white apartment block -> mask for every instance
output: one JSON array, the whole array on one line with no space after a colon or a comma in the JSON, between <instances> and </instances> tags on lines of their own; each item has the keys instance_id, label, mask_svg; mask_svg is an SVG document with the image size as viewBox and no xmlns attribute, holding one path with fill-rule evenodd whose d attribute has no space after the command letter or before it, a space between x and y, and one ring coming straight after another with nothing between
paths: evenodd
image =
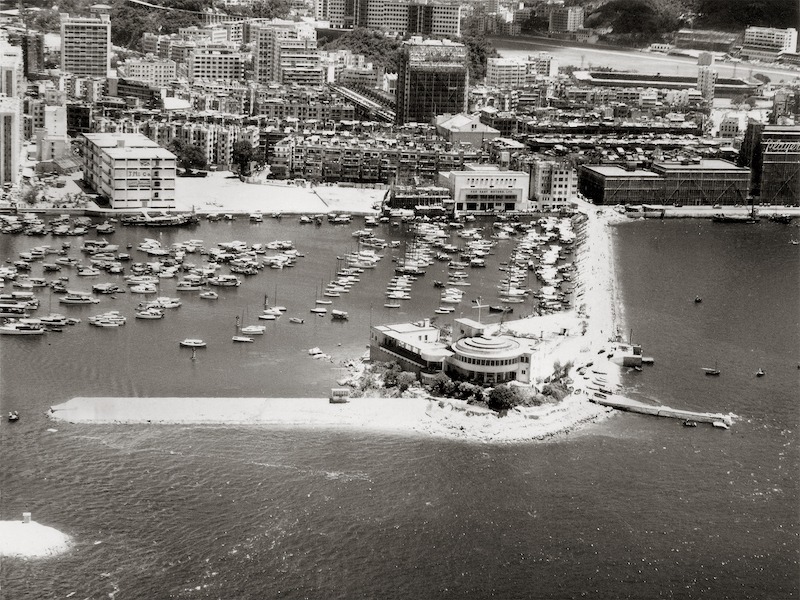
<instances>
[{"instance_id":1,"label":"white apartment block","mask_svg":"<svg viewBox=\"0 0 800 600\"><path fill-rule=\"evenodd\" d=\"M22 123L21 114L22 108L20 99L16 97L8 97L0 96L0 184L16 184L19 178L20 166L20 156L22 148Z\"/></svg>"},{"instance_id":2,"label":"white apartment block","mask_svg":"<svg viewBox=\"0 0 800 600\"><path fill-rule=\"evenodd\" d=\"M523 87L527 70L525 62L519 59L495 57L487 59L486 85L506 89L510 89Z\"/></svg>"},{"instance_id":3,"label":"white apartment block","mask_svg":"<svg viewBox=\"0 0 800 600\"><path fill-rule=\"evenodd\" d=\"M252 33L255 39L254 60L254 77L256 82L264 84L274 82L289 84L296 83L303 85L321 85L323 81L323 72L317 47L316 31L311 24L277 20L253 26Z\"/></svg>"},{"instance_id":4,"label":"white apartment block","mask_svg":"<svg viewBox=\"0 0 800 600\"><path fill-rule=\"evenodd\" d=\"M530 198L536 209L543 212L555 211L567 206L577 196L577 172L568 162L549 160L538 160L530 166Z\"/></svg>"},{"instance_id":5,"label":"white apartment block","mask_svg":"<svg viewBox=\"0 0 800 600\"><path fill-rule=\"evenodd\" d=\"M228 81L240 81L244 76L244 55L227 43L221 44L211 44L197 48L189 55L188 64L188 78L191 83L197 80Z\"/></svg>"},{"instance_id":6,"label":"white apartment block","mask_svg":"<svg viewBox=\"0 0 800 600\"><path fill-rule=\"evenodd\" d=\"M102 14L97 17L71 17L67 14L61 14L61 70L76 75L107 77L110 66L110 53L111 49L110 32L110 19L108 14Z\"/></svg>"},{"instance_id":7,"label":"white apartment block","mask_svg":"<svg viewBox=\"0 0 800 600\"><path fill-rule=\"evenodd\" d=\"M697 87L704 99L710 102L714 99L716 81L717 79L717 72L713 67L709 66L698 66Z\"/></svg>"},{"instance_id":8,"label":"white apartment block","mask_svg":"<svg viewBox=\"0 0 800 600\"><path fill-rule=\"evenodd\" d=\"M150 56L145 58L135 59L129 59L122 65L118 69L119 75L124 78L142 81L152 86L159 87L165 86L176 79L176 62L168 59L161 59Z\"/></svg>"},{"instance_id":9,"label":"white apartment block","mask_svg":"<svg viewBox=\"0 0 800 600\"><path fill-rule=\"evenodd\" d=\"M51 106L43 105L41 126L35 130L36 146L36 156L38 161L48 161L60 158L71 151L67 134L67 109L65 105L55 105Z\"/></svg>"},{"instance_id":10,"label":"white apartment block","mask_svg":"<svg viewBox=\"0 0 800 600\"><path fill-rule=\"evenodd\" d=\"M203 43L209 43L218 44L228 42L228 31L218 23L201 27L193 26L178 29L178 35L184 39L191 40Z\"/></svg>"},{"instance_id":11,"label":"white apartment block","mask_svg":"<svg viewBox=\"0 0 800 600\"><path fill-rule=\"evenodd\" d=\"M136 133L123 134L117 133L84 133L83 167L85 183L100 195L108 199L112 209L139 208L167 209L175 207L176 156L143 135Z\"/></svg>"},{"instance_id":12,"label":"white apartment block","mask_svg":"<svg viewBox=\"0 0 800 600\"><path fill-rule=\"evenodd\" d=\"M3 39L0 39L0 94L10 97L21 97L24 92L23 83L23 67L22 50L20 47L12 46Z\"/></svg>"},{"instance_id":13,"label":"white apartment block","mask_svg":"<svg viewBox=\"0 0 800 600\"><path fill-rule=\"evenodd\" d=\"M506 89L514 89L533 85L538 77L555 77L558 72L558 61L546 52L529 55L526 59L495 57L487 59L486 85Z\"/></svg>"},{"instance_id":14,"label":"white apartment block","mask_svg":"<svg viewBox=\"0 0 800 600\"><path fill-rule=\"evenodd\" d=\"M793 28L784 29L761 27L748 27L745 31L744 40L741 55L747 58L763 60L775 60L781 52L795 52L797 48L798 34L797 30Z\"/></svg>"}]
</instances>

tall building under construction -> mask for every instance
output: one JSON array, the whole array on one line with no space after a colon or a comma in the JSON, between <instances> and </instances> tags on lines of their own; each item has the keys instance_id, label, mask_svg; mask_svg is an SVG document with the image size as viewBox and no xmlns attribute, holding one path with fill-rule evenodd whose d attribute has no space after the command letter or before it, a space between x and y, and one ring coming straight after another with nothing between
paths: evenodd
<instances>
[{"instance_id":1,"label":"tall building under construction","mask_svg":"<svg viewBox=\"0 0 800 600\"><path fill-rule=\"evenodd\" d=\"M467 106L468 84L467 50L464 45L446 40L423 40L417 36L404 43L401 63L398 76L396 122L401 125L409 122L428 123L437 115L446 114L458 114L466 111Z\"/></svg>"}]
</instances>

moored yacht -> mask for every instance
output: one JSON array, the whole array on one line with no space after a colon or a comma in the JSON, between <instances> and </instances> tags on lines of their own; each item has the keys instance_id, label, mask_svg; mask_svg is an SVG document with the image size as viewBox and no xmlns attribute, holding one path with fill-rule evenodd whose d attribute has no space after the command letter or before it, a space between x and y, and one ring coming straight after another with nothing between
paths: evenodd
<instances>
[{"instance_id":1,"label":"moored yacht","mask_svg":"<svg viewBox=\"0 0 800 600\"><path fill-rule=\"evenodd\" d=\"M0 335L40 335L45 333L45 330L40 323L28 323L20 321L13 321L0 326Z\"/></svg>"}]
</instances>

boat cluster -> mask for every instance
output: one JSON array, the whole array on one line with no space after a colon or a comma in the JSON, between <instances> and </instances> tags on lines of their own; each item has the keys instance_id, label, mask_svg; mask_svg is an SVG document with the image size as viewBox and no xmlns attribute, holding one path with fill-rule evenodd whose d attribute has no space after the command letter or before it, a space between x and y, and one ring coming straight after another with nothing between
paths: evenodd
<instances>
[{"instance_id":1,"label":"boat cluster","mask_svg":"<svg viewBox=\"0 0 800 600\"><path fill-rule=\"evenodd\" d=\"M42 236L50 234L56 236L75 236L86 235L94 226L90 218L86 217L76 217L72 218L68 215L62 215L53 218L46 223L34 213L25 213L18 215L0 215L0 233L29 235L30 236Z\"/></svg>"}]
</instances>

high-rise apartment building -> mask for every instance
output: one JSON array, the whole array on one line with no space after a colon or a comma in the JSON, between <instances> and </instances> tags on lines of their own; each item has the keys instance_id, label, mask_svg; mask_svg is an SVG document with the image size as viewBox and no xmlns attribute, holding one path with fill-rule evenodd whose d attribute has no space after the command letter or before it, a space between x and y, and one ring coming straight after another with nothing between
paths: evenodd
<instances>
[{"instance_id":1,"label":"high-rise apartment building","mask_svg":"<svg viewBox=\"0 0 800 600\"><path fill-rule=\"evenodd\" d=\"M0 184L17 184L19 173L19 160L22 146L21 133L21 102L19 98L0 96Z\"/></svg>"},{"instance_id":2,"label":"high-rise apartment building","mask_svg":"<svg viewBox=\"0 0 800 600\"><path fill-rule=\"evenodd\" d=\"M568 7L557 7L552 9L549 18L549 32L554 33L559 33L572 32L577 30L583 28L584 18L584 11L583 7L577 6L572 6Z\"/></svg>"},{"instance_id":3,"label":"high-rise apartment building","mask_svg":"<svg viewBox=\"0 0 800 600\"><path fill-rule=\"evenodd\" d=\"M110 68L110 52L111 48L110 33L110 19L108 14L100 14L94 17L71 17L67 14L61 14L61 70L72 74L89 76L106 77Z\"/></svg>"},{"instance_id":4,"label":"high-rise apartment building","mask_svg":"<svg viewBox=\"0 0 800 600\"><path fill-rule=\"evenodd\" d=\"M220 44L210 44L197 48L189 55L188 64L188 78L191 83L197 80L228 81L238 81L244 78L244 58L242 53L227 43Z\"/></svg>"},{"instance_id":5,"label":"high-rise apartment building","mask_svg":"<svg viewBox=\"0 0 800 600\"><path fill-rule=\"evenodd\" d=\"M530 165L530 199L536 203L537 209L541 211L551 211L558 210L568 205L571 200L576 196L578 180L576 170L568 161L546 160L537 160Z\"/></svg>"},{"instance_id":6,"label":"high-rise apartment building","mask_svg":"<svg viewBox=\"0 0 800 600\"><path fill-rule=\"evenodd\" d=\"M383 4L383 10L379 13L380 19L374 26L385 31L403 34L434 36L442 36L459 37L461 33L461 21L463 14L463 7L459 5L435 3L426 0L414 1L391 1Z\"/></svg>"},{"instance_id":7,"label":"high-rise apartment building","mask_svg":"<svg viewBox=\"0 0 800 600\"><path fill-rule=\"evenodd\" d=\"M23 72L22 61L22 50L9 44L4 36L4 32L0 32L0 184L10 183L14 184L18 181L19 171L19 161L22 148L22 134L23 130L22 117Z\"/></svg>"},{"instance_id":8,"label":"high-rise apartment building","mask_svg":"<svg viewBox=\"0 0 800 600\"><path fill-rule=\"evenodd\" d=\"M31 76L44 70L44 34L37 32L29 32L22 36L23 72L25 77L30 78Z\"/></svg>"},{"instance_id":9,"label":"high-rise apartment building","mask_svg":"<svg viewBox=\"0 0 800 600\"><path fill-rule=\"evenodd\" d=\"M714 57L709 53L705 52L700 54L698 61L698 66L697 87L703 98L708 102L712 102L714 98L715 88L717 77L717 73L713 66L714 62Z\"/></svg>"},{"instance_id":10,"label":"high-rise apartment building","mask_svg":"<svg viewBox=\"0 0 800 600\"><path fill-rule=\"evenodd\" d=\"M255 26L252 31L255 40L254 61L254 79L259 83L277 82L287 84L296 83L302 85L321 85L324 80L317 44L316 30L311 24L277 20Z\"/></svg>"},{"instance_id":11,"label":"high-rise apartment building","mask_svg":"<svg viewBox=\"0 0 800 600\"><path fill-rule=\"evenodd\" d=\"M21 97L23 93L23 67L22 52L21 48L15 46L11 46L5 39L0 38L0 94L10 97Z\"/></svg>"},{"instance_id":12,"label":"high-rise apartment building","mask_svg":"<svg viewBox=\"0 0 800 600\"><path fill-rule=\"evenodd\" d=\"M447 40L426 40L416 37L404 43L402 57L398 75L396 120L398 124L412 122L429 123L434 116L448 113L453 114L465 112L467 107L468 84L467 51L465 45Z\"/></svg>"}]
</instances>

